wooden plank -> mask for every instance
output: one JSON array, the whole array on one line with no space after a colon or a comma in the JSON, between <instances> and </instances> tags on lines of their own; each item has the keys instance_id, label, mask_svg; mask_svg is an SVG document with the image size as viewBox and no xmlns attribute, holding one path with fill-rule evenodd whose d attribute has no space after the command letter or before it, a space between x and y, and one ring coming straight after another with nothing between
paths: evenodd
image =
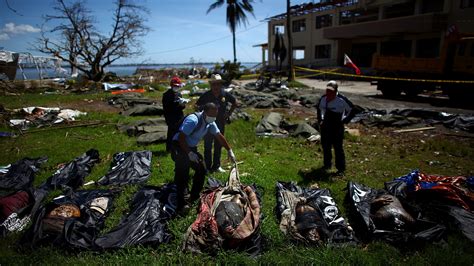
<instances>
[{"instance_id":1,"label":"wooden plank","mask_svg":"<svg viewBox=\"0 0 474 266\"><path fill-rule=\"evenodd\" d=\"M399 133L414 132L420 131L431 130L435 129L435 127L424 127L420 128L417 128L405 129L392 131L395 133Z\"/></svg>"}]
</instances>

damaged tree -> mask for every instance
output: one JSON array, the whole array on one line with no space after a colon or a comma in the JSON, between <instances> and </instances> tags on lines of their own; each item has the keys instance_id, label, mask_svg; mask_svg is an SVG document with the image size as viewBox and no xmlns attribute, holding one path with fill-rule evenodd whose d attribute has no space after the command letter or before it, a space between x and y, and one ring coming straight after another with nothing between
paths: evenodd
<instances>
[{"instance_id":1,"label":"damaged tree","mask_svg":"<svg viewBox=\"0 0 474 266\"><path fill-rule=\"evenodd\" d=\"M45 18L45 23L55 21L59 24L47 32L42 30L42 35L39 39L36 48L43 53L51 54L70 64L72 69L76 68L83 72L89 80L99 81L103 78L105 73L104 69L120 58L130 57L140 55L142 51L140 43L138 39L148 33L149 29L145 24L146 20L143 15L149 12L144 6L134 4L126 0L116 0L112 21L112 28L109 34L102 34L94 25L94 19L90 11L82 1L75 1L71 3L67 3L63 0L56 0L53 7L56 13L55 15L47 15ZM47 33L55 36L51 38L47 37Z\"/></svg>"}]
</instances>

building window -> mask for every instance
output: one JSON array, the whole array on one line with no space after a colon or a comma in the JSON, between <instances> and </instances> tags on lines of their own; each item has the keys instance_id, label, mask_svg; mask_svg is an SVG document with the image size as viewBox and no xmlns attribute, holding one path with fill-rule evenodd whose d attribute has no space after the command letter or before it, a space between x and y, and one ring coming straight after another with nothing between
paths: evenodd
<instances>
[{"instance_id":1,"label":"building window","mask_svg":"<svg viewBox=\"0 0 474 266\"><path fill-rule=\"evenodd\" d=\"M461 0L461 6L459 7L464 8L470 8L474 7L474 0Z\"/></svg>"},{"instance_id":2,"label":"building window","mask_svg":"<svg viewBox=\"0 0 474 266\"><path fill-rule=\"evenodd\" d=\"M416 57L423 58L434 58L439 57L440 43L440 39L438 38L433 38L431 39L421 39L417 41L416 46L417 44L416 51Z\"/></svg>"},{"instance_id":3,"label":"building window","mask_svg":"<svg viewBox=\"0 0 474 266\"><path fill-rule=\"evenodd\" d=\"M296 60L301 60L305 58L305 48L303 47L297 47L293 48L293 59Z\"/></svg>"},{"instance_id":4,"label":"building window","mask_svg":"<svg viewBox=\"0 0 474 266\"><path fill-rule=\"evenodd\" d=\"M329 44L327 45L316 45L315 48L315 59L327 59L331 57L331 45Z\"/></svg>"},{"instance_id":5,"label":"building window","mask_svg":"<svg viewBox=\"0 0 474 266\"><path fill-rule=\"evenodd\" d=\"M301 20L297 20L293 21L292 27L292 31L295 32L304 32L306 29L306 23L305 19L299 19Z\"/></svg>"},{"instance_id":6,"label":"building window","mask_svg":"<svg viewBox=\"0 0 474 266\"><path fill-rule=\"evenodd\" d=\"M285 29L284 25L274 25L273 30L273 35L275 35L278 31L278 33L283 34L285 33Z\"/></svg>"},{"instance_id":7,"label":"building window","mask_svg":"<svg viewBox=\"0 0 474 266\"><path fill-rule=\"evenodd\" d=\"M326 14L328 15L317 16L316 19L316 29L325 28L323 27L328 27L332 26L332 17L334 17L330 14Z\"/></svg>"}]
</instances>

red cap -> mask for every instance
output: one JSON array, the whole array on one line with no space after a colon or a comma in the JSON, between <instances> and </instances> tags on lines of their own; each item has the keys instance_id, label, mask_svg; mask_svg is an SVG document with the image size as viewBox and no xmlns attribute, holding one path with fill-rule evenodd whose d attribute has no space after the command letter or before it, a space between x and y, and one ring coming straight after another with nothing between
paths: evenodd
<instances>
[{"instance_id":1,"label":"red cap","mask_svg":"<svg viewBox=\"0 0 474 266\"><path fill-rule=\"evenodd\" d=\"M170 81L170 86L175 87L180 86L182 82L181 81L179 77L173 77Z\"/></svg>"}]
</instances>

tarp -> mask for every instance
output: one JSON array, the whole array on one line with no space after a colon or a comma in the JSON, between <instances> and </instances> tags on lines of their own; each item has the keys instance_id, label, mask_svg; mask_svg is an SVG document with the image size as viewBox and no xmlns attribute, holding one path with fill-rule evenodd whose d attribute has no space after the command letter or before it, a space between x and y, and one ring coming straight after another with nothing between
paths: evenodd
<instances>
[{"instance_id":1,"label":"tarp","mask_svg":"<svg viewBox=\"0 0 474 266\"><path fill-rule=\"evenodd\" d=\"M406 175L385 183L386 189L391 193L398 196L417 208L430 215L431 219L457 227L467 238L474 242L474 184L472 183L474 177L456 176L447 176L431 175L423 173L417 170L415 170Z\"/></svg>"},{"instance_id":2,"label":"tarp","mask_svg":"<svg viewBox=\"0 0 474 266\"><path fill-rule=\"evenodd\" d=\"M163 115L164 113L163 107L159 105L137 105L120 113L123 115L130 116L146 116L159 115Z\"/></svg>"},{"instance_id":3,"label":"tarp","mask_svg":"<svg viewBox=\"0 0 474 266\"><path fill-rule=\"evenodd\" d=\"M45 162L47 161L47 157L43 157L39 158L25 158L18 161L4 168L3 169L2 173L0 173L0 189L12 191L16 191L21 189L25 189L31 187L35 177L35 173L39 171L39 167Z\"/></svg>"},{"instance_id":4,"label":"tarp","mask_svg":"<svg viewBox=\"0 0 474 266\"><path fill-rule=\"evenodd\" d=\"M98 184L103 185L114 185L137 184L146 182L151 174L151 161L152 155L151 151L134 151L132 152L122 152L114 154L112 163L111 168L106 175L102 177L98 180Z\"/></svg>"},{"instance_id":5,"label":"tarp","mask_svg":"<svg viewBox=\"0 0 474 266\"><path fill-rule=\"evenodd\" d=\"M461 130L469 132L474 132L474 116L470 115L456 114L450 114L446 113L420 109L396 109L389 112L385 110L380 110L368 109L357 114L350 122L358 122L368 126L389 127L402 127L421 124L427 125L442 124L448 128Z\"/></svg>"},{"instance_id":6,"label":"tarp","mask_svg":"<svg viewBox=\"0 0 474 266\"><path fill-rule=\"evenodd\" d=\"M92 170L93 166L98 163L100 159L98 150L91 149L82 155L76 158L72 161L62 166L39 187L46 190L48 190L69 187L74 190L83 185L85 177L89 175Z\"/></svg>"},{"instance_id":7,"label":"tarp","mask_svg":"<svg viewBox=\"0 0 474 266\"><path fill-rule=\"evenodd\" d=\"M176 195L177 191L176 185L172 184L167 184L161 187L147 186L138 191L135 195L130 206L130 213L122 219L121 223L109 232L99 237L95 241L95 245L99 248L105 249L129 247L135 245L151 245L156 246L163 243L168 243L172 237L167 227L168 221L175 216L177 203Z\"/></svg>"},{"instance_id":8,"label":"tarp","mask_svg":"<svg viewBox=\"0 0 474 266\"><path fill-rule=\"evenodd\" d=\"M25 233L21 241L22 247L35 248L44 244L53 244L68 248L72 248L91 249L95 248L94 241L104 224L105 218L108 214L111 208L115 193L108 190L84 190L82 191L73 192L69 195L64 195L57 198L45 206L41 206L34 216L32 225Z\"/></svg>"},{"instance_id":9,"label":"tarp","mask_svg":"<svg viewBox=\"0 0 474 266\"><path fill-rule=\"evenodd\" d=\"M183 249L189 251L196 253L200 253L205 252L211 254L216 254L220 249L231 250L244 251L253 256L258 255L262 250L261 236L260 232L261 214L261 201L255 186L249 186L241 184L238 175L237 168L232 168L228 181L225 186L221 185L218 181L211 179L209 181L211 187L201 193L200 204L197 218L189 228L186 233Z\"/></svg>"},{"instance_id":10,"label":"tarp","mask_svg":"<svg viewBox=\"0 0 474 266\"><path fill-rule=\"evenodd\" d=\"M442 225L423 218L420 212L414 209L409 209L396 197L381 189L377 190L355 182L350 181L348 184L348 192L350 207L354 217L353 225L357 226L356 231L359 235L367 240L372 238L386 241L392 244L403 245L412 245L414 246L428 242L433 242L441 240L445 232L446 228Z\"/></svg>"},{"instance_id":11,"label":"tarp","mask_svg":"<svg viewBox=\"0 0 474 266\"><path fill-rule=\"evenodd\" d=\"M277 182L276 187L276 196L277 202L276 211L280 224L280 229L293 240L300 242L319 245L326 244L332 245L343 244L354 244L357 242L352 229L341 215L338 207L329 190L317 188L306 188L298 186L297 183Z\"/></svg>"}]
</instances>

